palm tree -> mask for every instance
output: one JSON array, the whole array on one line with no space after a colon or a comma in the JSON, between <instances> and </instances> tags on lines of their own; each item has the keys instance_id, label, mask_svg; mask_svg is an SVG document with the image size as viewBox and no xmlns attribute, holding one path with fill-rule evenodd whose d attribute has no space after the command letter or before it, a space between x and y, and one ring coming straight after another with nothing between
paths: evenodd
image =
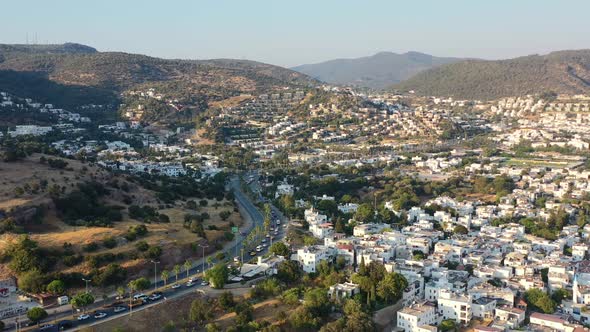
<instances>
[{"instance_id":1,"label":"palm tree","mask_svg":"<svg viewBox=\"0 0 590 332\"><path fill-rule=\"evenodd\" d=\"M163 270L161 273L161 278L164 282L164 286L166 287L167 283L167 281L169 277L170 276L168 271L167 270Z\"/></svg>"},{"instance_id":2,"label":"palm tree","mask_svg":"<svg viewBox=\"0 0 590 332\"><path fill-rule=\"evenodd\" d=\"M185 269L186 273L186 276L188 279L189 275L189 271L192 264L191 263L189 260L186 260L183 265Z\"/></svg>"},{"instance_id":3,"label":"palm tree","mask_svg":"<svg viewBox=\"0 0 590 332\"><path fill-rule=\"evenodd\" d=\"M124 297L126 291L125 288L120 286L121 287L118 287L116 291L118 295L122 298L123 298L123 295Z\"/></svg>"},{"instance_id":4,"label":"palm tree","mask_svg":"<svg viewBox=\"0 0 590 332\"><path fill-rule=\"evenodd\" d=\"M178 276L181 270L181 266L177 264L177 265L174 266L173 270L175 274L176 280L176 284L178 281Z\"/></svg>"},{"instance_id":5,"label":"palm tree","mask_svg":"<svg viewBox=\"0 0 590 332\"><path fill-rule=\"evenodd\" d=\"M131 310L133 309L132 302L133 296L132 296L135 290L136 290L136 286L135 282L131 281L128 284L129 289L130 291L129 300L130 306L129 304L130 310L130 315L131 315L133 311Z\"/></svg>"}]
</instances>

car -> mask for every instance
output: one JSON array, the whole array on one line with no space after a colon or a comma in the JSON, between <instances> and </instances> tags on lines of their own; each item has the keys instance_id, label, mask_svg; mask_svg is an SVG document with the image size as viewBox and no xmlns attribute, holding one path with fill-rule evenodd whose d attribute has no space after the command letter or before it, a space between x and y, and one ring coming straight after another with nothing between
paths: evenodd
<instances>
[{"instance_id":1,"label":"car","mask_svg":"<svg viewBox=\"0 0 590 332\"><path fill-rule=\"evenodd\" d=\"M233 260L235 263L239 263L240 262L240 258L237 256L233 258Z\"/></svg>"},{"instance_id":2,"label":"car","mask_svg":"<svg viewBox=\"0 0 590 332\"><path fill-rule=\"evenodd\" d=\"M262 247L263 246L259 245L255 248L256 252L258 252L262 251Z\"/></svg>"},{"instance_id":3,"label":"car","mask_svg":"<svg viewBox=\"0 0 590 332\"><path fill-rule=\"evenodd\" d=\"M152 301L156 301L162 298L162 293L160 292L154 292L156 293L152 293L149 297L149 300Z\"/></svg>"},{"instance_id":4,"label":"car","mask_svg":"<svg viewBox=\"0 0 590 332\"><path fill-rule=\"evenodd\" d=\"M256 251L251 251L250 254L250 256L256 256L257 255Z\"/></svg>"},{"instance_id":5,"label":"car","mask_svg":"<svg viewBox=\"0 0 590 332\"><path fill-rule=\"evenodd\" d=\"M39 331L44 331L49 330L54 328L56 326L53 324L44 324L39 327Z\"/></svg>"},{"instance_id":6,"label":"car","mask_svg":"<svg viewBox=\"0 0 590 332\"><path fill-rule=\"evenodd\" d=\"M101 319L107 316L107 313L103 312L98 312L94 314L94 318L97 319Z\"/></svg>"},{"instance_id":7,"label":"car","mask_svg":"<svg viewBox=\"0 0 590 332\"><path fill-rule=\"evenodd\" d=\"M280 220L277 220L276 223L277 225L281 225L281 224Z\"/></svg>"},{"instance_id":8,"label":"car","mask_svg":"<svg viewBox=\"0 0 590 332\"><path fill-rule=\"evenodd\" d=\"M87 314L83 314L79 316L78 315L77 320L79 320L80 321L89 319L90 317L91 316Z\"/></svg>"},{"instance_id":9,"label":"car","mask_svg":"<svg viewBox=\"0 0 590 332\"><path fill-rule=\"evenodd\" d=\"M177 289L181 287L181 285L179 284L174 284L170 287L173 289Z\"/></svg>"},{"instance_id":10,"label":"car","mask_svg":"<svg viewBox=\"0 0 590 332\"><path fill-rule=\"evenodd\" d=\"M186 283L186 287L191 287L195 285L196 283L192 281L190 281Z\"/></svg>"},{"instance_id":11,"label":"car","mask_svg":"<svg viewBox=\"0 0 590 332\"><path fill-rule=\"evenodd\" d=\"M127 308L122 306L118 306L114 308L113 311L115 313L117 313L125 311Z\"/></svg>"},{"instance_id":12,"label":"car","mask_svg":"<svg viewBox=\"0 0 590 332\"><path fill-rule=\"evenodd\" d=\"M263 247L265 248L269 246L268 245L267 243L263 243L262 246Z\"/></svg>"},{"instance_id":13,"label":"car","mask_svg":"<svg viewBox=\"0 0 590 332\"><path fill-rule=\"evenodd\" d=\"M265 236L266 238L270 238L270 234L266 234ZM264 239L263 238L263 240L264 240Z\"/></svg>"},{"instance_id":14,"label":"car","mask_svg":"<svg viewBox=\"0 0 590 332\"><path fill-rule=\"evenodd\" d=\"M134 295L133 299L136 300L142 300L144 301L148 299L148 296L142 293Z\"/></svg>"},{"instance_id":15,"label":"car","mask_svg":"<svg viewBox=\"0 0 590 332\"><path fill-rule=\"evenodd\" d=\"M262 243L266 243L267 239L266 241L266 237L265 239L262 239Z\"/></svg>"},{"instance_id":16,"label":"car","mask_svg":"<svg viewBox=\"0 0 590 332\"><path fill-rule=\"evenodd\" d=\"M58 322L58 328L59 330L63 330L68 329L73 327L73 322L69 320L63 320Z\"/></svg>"},{"instance_id":17,"label":"car","mask_svg":"<svg viewBox=\"0 0 590 332\"><path fill-rule=\"evenodd\" d=\"M209 285L209 282L205 280L204 280L201 282L201 286L205 286Z\"/></svg>"}]
</instances>

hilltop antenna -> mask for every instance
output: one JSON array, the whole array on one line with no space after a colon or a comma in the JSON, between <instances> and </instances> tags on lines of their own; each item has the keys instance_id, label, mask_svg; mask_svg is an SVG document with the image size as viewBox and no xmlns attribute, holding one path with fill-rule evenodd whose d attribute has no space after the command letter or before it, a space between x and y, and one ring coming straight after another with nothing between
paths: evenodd
<instances>
[{"instance_id":1,"label":"hilltop antenna","mask_svg":"<svg viewBox=\"0 0 590 332\"><path fill-rule=\"evenodd\" d=\"M28 45L29 44L28 33L27 31L26 36L26 44Z\"/></svg>"}]
</instances>

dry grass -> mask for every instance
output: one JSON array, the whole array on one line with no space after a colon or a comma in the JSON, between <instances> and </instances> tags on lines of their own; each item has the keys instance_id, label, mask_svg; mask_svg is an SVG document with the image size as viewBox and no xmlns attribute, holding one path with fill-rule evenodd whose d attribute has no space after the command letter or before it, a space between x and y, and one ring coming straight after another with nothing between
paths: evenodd
<instances>
[{"instance_id":1,"label":"dry grass","mask_svg":"<svg viewBox=\"0 0 590 332\"><path fill-rule=\"evenodd\" d=\"M155 193L131 183L127 182L131 189L128 193L112 188L108 197L103 200L107 204L123 206L124 217L123 221L114 223L112 227L94 227L72 226L64 223L56 214L50 197L46 192L40 191L36 194L26 194L21 197L15 197L14 189L25 184L47 180L49 185L55 183L66 187L66 192L76 189L78 183L94 180L104 183L116 179L119 183L126 182L125 177L115 175L97 167L74 160L67 160L69 170L57 170L38 162L41 155L37 154L22 161L11 163L0 162L0 209L7 211L22 207L42 205L47 206L42 224L33 224L25 225L25 230L41 247L57 249L62 248L65 243L70 243L75 251L86 256L104 253L134 253L136 242L128 242L123 238L130 226L140 224L140 222L129 218L126 213L127 204L122 203L124 194L133 198L132 204L158 206ZM172 207L158 211L170 216L170 223L158 223L146 224L149 233L141 239L149 244L162 247L164 253L161 259L163 268L171 269L174 264L181 263L196 256L195 252L190 248L192 244L200 242L201 238L183 226L185 213L208 213L211 218L204 223L205 230L210 225L214 225L220 230L206 230L207 237L210 242L223 239L225 231L230 230L230 221L239 226L243 223L240 214L233 211L232 202L220 201L218 209L213 206L216 201L209 201L208 207L199 207L199 211L192 211L186 208L184 202L176 202ZM114 237L118 243L117 247L110 249L102 247L94 253L83 253L82 246L92 242L101 243L106 237ZM130 260L119 263L130 268L130 276L141 274L150 268L145 259ZM16 234L1 234L0 239L0 250L17 238ZM64 271L89 272L85 262L71 268L57 267ZM230 211L232 215L225 221L221 220L219 213L225 210ZM0 276L7 274L7 270L0 270ZM209 250L214 251L213 245Z\"/></svg>"}]
</instances>

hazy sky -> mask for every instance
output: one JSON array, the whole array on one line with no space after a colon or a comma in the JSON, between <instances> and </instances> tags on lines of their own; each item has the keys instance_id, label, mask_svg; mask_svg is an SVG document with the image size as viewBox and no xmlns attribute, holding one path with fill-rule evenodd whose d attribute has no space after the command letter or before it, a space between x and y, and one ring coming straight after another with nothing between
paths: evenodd
<instances>
[{"instance_id":1,"label":"hazy sky","mask_svg":"<svg viewBox=\"0 0 590 332\"><path fill-rule=\"evenodd\" d=\"M192 59L223 58L250 59L285 66L317 62L337 58L366 56L381 51L405 52L412 50L440 56L455 56L497 59L564 49L590 48L590 0L413 0L409 1L383 0L296 0L292 1L272 0L159 0L1 0L0 43L25 43L27 34L31 43L36 37L39 43L77 42L92 46L101 51L122 51L168 58L188 58Z\"/></svg>"}]
</instances>

